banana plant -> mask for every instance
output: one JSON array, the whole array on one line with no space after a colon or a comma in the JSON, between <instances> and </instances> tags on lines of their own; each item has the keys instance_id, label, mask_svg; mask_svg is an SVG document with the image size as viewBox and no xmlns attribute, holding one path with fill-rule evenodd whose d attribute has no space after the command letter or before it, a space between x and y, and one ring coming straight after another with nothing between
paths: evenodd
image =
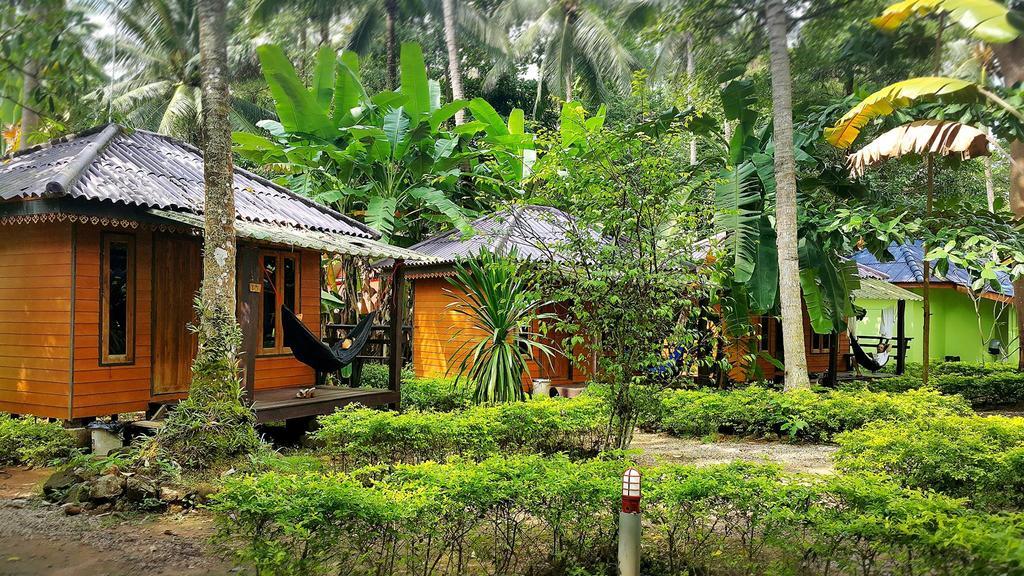
<instances>
[{"instance_id":1,"label":"banana plant","mask_svg":"<svg viewBox=\"0 0 1024 576\"><path fill-rule=\"evenodd\" d=\"M348 51L339 57L327 47L319 51L309 87L305 85L279 46L263 45L257 51L280 119L259 124L269 135L235 133L236 152L274 174L282 184L344 211L359 214L387 240L402 244L415 243L424 232L424 222L455 227L469 234L469 218L480 205L470 188L478 180L503 183L508 174L487 172L492 163L484 162L486 153L516 155L526 144L513 145L512 138L491 138L492 149L473 146L470 140L478 133L493 129L490 122L479 121L448 129L448 121L464 107L483 110L483 104L463 101L443 102L439 82L428 78L421 48L411 43L401 46L400 89L369 95L361 83L358 58ZM518 140L527 141L522 123L512 119L505 128L515 127Z\"/></svg>"},{"instance_id":2,"label":"banana plant","mask_svg":"<svg viewBox=\"0 0 1024 576\"><path fill-rule=\"evenodd\" d=\"M771 123L761 122L755 107L754 86L750 80L732 80L721 92L726 119L736 124L729 144L728 160L715 187L715 228L722 236L726 253L732 260L731 298L733 302L730 324L741 326L747 324L747 313L766 314L778 309L779 275L776 236L773 214L776 185L774 177L774 148ZM804 221L799 231L800 280L803 298L814 331L821 334L844 330L847 318L853 315L851 293L860 286L855 264L841 257L828 235ZM821 187L822 164L812 155L813 139L807 134L797 132L795 138L799 193L804 194Z\"/></svg>"},{"instance_id":3,"label":"banana plant","mask_svg":"<svg viewBox=\"0 0 1024 576\"><path fill-rule=\"evenodd\" d=\"M1002 44L1016 40L1024 30L1024 25L1020 15L994 0L903 0L888 6L879 17L869 20L873 25L884 31L894 31L913 15L925 15L931 13L943 14L966 29L972 35L985 42Z\"/></svg>"}]
</instances>

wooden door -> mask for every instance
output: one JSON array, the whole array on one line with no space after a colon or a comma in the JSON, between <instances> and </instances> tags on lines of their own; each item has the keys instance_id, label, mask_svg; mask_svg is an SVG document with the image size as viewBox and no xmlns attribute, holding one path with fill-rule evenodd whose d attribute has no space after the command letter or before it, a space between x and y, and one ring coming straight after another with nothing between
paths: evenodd
<instances>
[{"instance_id":1,"label":"wooden door","mask_svg":"<svg viewBox=\"0 0 1024 576\"><path fill-rule=\"evenodd\" d=\"M191 377L191 366L197 352L197 336L188 327L196 321L193 301L200 287L202 267L201 247L198 240L184 236L156 235L153 242L153 318L152 343L153 357L152 392L154 396L187 392Z\"/></svg>"}]
</instances>

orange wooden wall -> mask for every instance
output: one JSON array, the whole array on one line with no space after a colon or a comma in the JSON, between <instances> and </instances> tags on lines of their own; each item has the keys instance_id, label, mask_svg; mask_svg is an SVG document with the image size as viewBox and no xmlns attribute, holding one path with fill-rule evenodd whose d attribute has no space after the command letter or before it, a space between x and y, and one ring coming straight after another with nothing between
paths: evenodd
<instances>
[{"instance_id":1,"label":"orange wooden wall","mask_svg":"<svg viewBox=\"0 0 1024 576\"><path fill-rule=\"evenodd\" d=\"M807 310L804 306L803 314L804 348L809 372L821 374L827 372L829 368L829 352L811 352L811 340L813 332ZM735 344L727 351L727 355L733 366L729 373L729 378L736 381L747 381L751 376L751 369L740 364L742 355L749 353L749 344L745 343ZM845 371L846 367L844 355L849 353L850 347L848 334L844 331L839 334L838 341L838 368L840 372ZM770 332L768 336L768 351L778 360L782 355L781 345L776 350L776 333L780 328L778 322L770 324ZM771 380L777 376L781 376L783 372L766 360L759 358L757 362L764 379ZM760 322L760 317L751 317L751 323L755 325Z\"/></svg>"},{"instance_id":2,"label":"orange wooden wall","mask_svg":"<svg viewBox=\"0 0 1024 576\"><path fill-rule=\"evenodd\" d=\"M255 389L263 389L302 386L312 386L315 381L315 371L289 355L269 355L257 356L255 367ZM300 254L300 300L299 304L304 322L314 334L320 335L320 253L305 251Z\"/></svg>"},{"instance_id":3,"label":"orange wooden wall","mask_svg":"<svg viewBox=\"0 0 1024 576\"><path fill-rule=\"evenodd\" d=\"M455 300L445 292L452 286L445 278L420 278L411 280L413 284L413 362L416 375L422 377L456 376L465 348L460 353L460 346L467 341L479 336L471 326L467 318L447 307ZM568 378L568 359L556 357L552 362L543 361L539 363L532 360L528 363L531 378L550 378L554 384L586 382L587 376L584 370L574 367L572 380ZM561 339L558 335L549 333L550 339ZM455 336L460 329L464 330Z\"/></svg>"},{"instance_id":4,"label":"orange wooden wall","mask_svg":"<svg viewBox=\"0 0 1024 576\"><path fill-rule=\"evenodd\" d=\"M74 371L72 418L77 418L146 410L151 396L151 353L152 257L152 234L148 229L103 228L96 226L77 224L76 229L76 241ZM101 236L105 232L135 237L134 360L131 364L104 366L100 365L100 302Z\"/></svg>"},{"instance_id":5,"label":"orange wooden wall","mask_svg":"<svg viewBox=\"0 0 1024 576\"><path fill-rule=\"evenodd\" d=\"M55 223L0 226L0 411L35 414L44 417L65 418L69 416L70 359L71 247L72 223Z\"/></svg>"}]
</instances>

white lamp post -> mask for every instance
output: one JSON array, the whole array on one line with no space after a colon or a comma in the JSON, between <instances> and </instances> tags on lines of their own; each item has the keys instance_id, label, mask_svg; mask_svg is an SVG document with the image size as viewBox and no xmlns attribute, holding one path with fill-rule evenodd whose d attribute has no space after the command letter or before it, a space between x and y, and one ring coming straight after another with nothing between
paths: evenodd
<instances>
[{"instance_id":1,"label":"white lamp post","mask_svg":"<svg viewBox=\"0 0 1024 576\"><path fill-rule=\"evenodd\" d=\"M631 467L624 472L622 479L622 502L619 520L619 536L618 559L620 576L640 576L640 551L641 529L640 502L642 494L641 487L641 475L639 471Z\"/></svg>"}]
</instances>

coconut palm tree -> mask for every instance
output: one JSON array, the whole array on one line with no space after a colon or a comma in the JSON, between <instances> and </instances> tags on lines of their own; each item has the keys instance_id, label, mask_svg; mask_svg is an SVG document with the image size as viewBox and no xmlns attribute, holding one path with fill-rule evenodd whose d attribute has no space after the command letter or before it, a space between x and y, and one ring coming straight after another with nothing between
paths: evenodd
<instances>
[{"instance_id":1,"label":"coconut palm tree","mask_svg":"<svg viewBox=\"0 0 1024 576\"><path fill-rule=\"evenodd\" d=\"M533 114L536 118L543 90L569 101L573 100L575 83L581 82L591 95L605 97L609 91L624 92L628 90L635 59L617 35L608 20L620 9L621 3L608 0L507 0L496 11L494 19L507 29L522 29L513 41L509 57L500 59L489 74L485 86L493 86L501 76L511 68L514 59L523 59L539 54L539 81Z\"/></svg>"},{"instance_id":2,"label":"coconut palm tree","mask_svg":"<svg viewBox=\"0 0 1024 576\"><path fill-rule=\"evenodd\" d=\"M100 5L115 21L115 34L106 40L106 49L117 56L112 65L116 79L104 91L103 97L115 118L132 127L151 130L195 143L200 141L202 112L199 62L199 22L197 16L198 0L101 0ZM230 119L234 129L252 131L260 119L273 118L273 114L248 101L232 97Z\"/></svg>"},{"instance_id":3,"label":"coconut palm tree","mask_svg":"<svg viewBox=\"0 0 1024 576\"><path fill-rule=\"evenodd\" d=\"M793 132L792 87L787 41L787 18L783 0L768 0L766 7L767 25L769 40L775 150L774 159L776 188L776 228L779 266L779 292L785 364L785 387L787 391L810 387L804 343L802 299L799 281L799 266L797 224L796 185Z\"/></svg>"}]
</instances>

